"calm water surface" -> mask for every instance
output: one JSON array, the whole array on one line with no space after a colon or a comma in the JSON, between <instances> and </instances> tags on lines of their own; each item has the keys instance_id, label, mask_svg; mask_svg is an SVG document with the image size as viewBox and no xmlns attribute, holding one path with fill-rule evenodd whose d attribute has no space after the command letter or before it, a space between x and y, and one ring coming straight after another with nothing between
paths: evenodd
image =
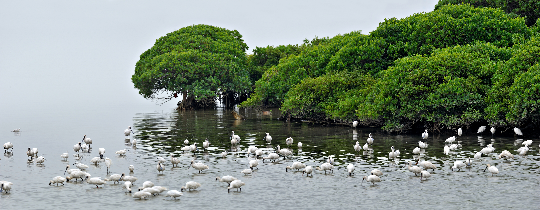
<instances>
[{"instance_id":1,"label":"calm water surface","mask_svg":"<svg viewBox=\"0 0 540 210\"><path fill-rule=\"evenodd\" d=\"M278 111L274 110L272 115L260 115L251 111L240 111L248 120L235 120L228 109L211 110L178 112L168 111L135 114L131 123L135 132L133 137L139 142L136 148L124 142L123 130L130 125L113 113L90 114L77 118L61 113L49 113L34 120L30 117L10 116L10 125L18 124L24 126L8 127L5 122L0 129L0 143L11 141L14 145L14 153L0 156L0 180L6 180L14 183L11 193L0 195L2 209L13 209L23 207L30 209L56 209L69 207L94 208L151 209L188 208L213 209L268 208L291 209L328 209L332 208L355 209L363 207L372 208L407 209L417 208L434 209L461 208L509 208L532 209L540 207L539 139L535 137L524 137L534 141L526 158L516 156L515 160L505 161L495 157L503 150L508 150L515 154L523 141L513 136L492 136L487 130L482 139L470 131L458 139L460 147L449 155L443 155L444 140L454 134L431 135L427 141L429 146L420 156L412 155L412 151L421 139L420 134L408 135L391 135L374 128L354 128L343 126L327 126L298 122L285 122L277 120ZM65 166L75 163L73 147L85 134L93 140L91 153L83 153L81 162L90 166L87 172L94 177L107 178L105 164L91 165L90 159L98 155L97 148L106 148L105 156L112 160L111 173L129 173L128 166L135 165L135 172L131 175L138 178L133 189L140 187L144 181L150 180L155 184L178 190L188 181L195 181L203 184L198 190L187 192L176 200L160 195L144 200L133 199L119 184L109 183L98 189L93 184L69 182L62 186L49 186L48 182L55 176L63 175ZM239 172L248 167L248 162L254 158L246 153L247 147L254 145L264 150L266 155L278 146L286 148L285 140L288 136L294 138L293 157L273 163L259 161L259 168L251 175L245 176ZM296 160L315 167L325 162L328 156L333 156L336 162L334 172L326 174L318 171L311 177L307 177L300 172L285 172L285 167ZM437 167L428 180L423 181L405 168L405 163L419 158L433 162ZM466 159L490 143L496 148L495 154L475 161L472 167L457 172L449 170L454 161ZM246 183L241 192L232 191L227 194L227 184L214 180L218 176L231 175ZM166 168L162 175L156 171L157 157L170 158L170 153L180 159L182 164L173 168L169 161L165 164ZM364 146L369 133L373 134L375 141L371 152L355 152L352 147L357 140ZM47 159L44 165L29 162L25 153L28 147L39 149L39 154ZM362 183L362 178L375 168L383 171L382 182L376 184ZM199 151L184 153L180 150L185 139L199 143ZM200 174L188 165L194 157L211 168ZM387 160L391 145L402 152L398 160ZM243 139L238 146L232 146L229 139L232 130ZM500 172L496 177L484 171L486 163L496 166ZM350 163L356 166L354 175L349 177L345 167ZM202 150L202 143L207 137L211 144L207 151ZM126 157L117 156L115 150L128 149ZM269 133L274 138L269 144L264 139L265 133ZM59 157L64 152L71 154L67 162ZM16 134L8 131L20 127L22 132ZM229 152L225 159L219 155L224 151ZM301 151L297 146L297 142L304 143Z\"/></svg>"}]
</instances>

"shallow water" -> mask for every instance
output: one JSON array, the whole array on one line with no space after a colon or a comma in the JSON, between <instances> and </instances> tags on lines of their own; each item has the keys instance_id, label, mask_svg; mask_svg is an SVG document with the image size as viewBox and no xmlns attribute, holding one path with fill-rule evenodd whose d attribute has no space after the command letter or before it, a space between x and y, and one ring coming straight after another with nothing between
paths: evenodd
<instances>
[{"instance_id":1,"label":"shallow water","mask_svg":"<svg viewBox=\"0 0 540 210\"><path fill-rule=\"evenodd\" d=\"M12 209L23 206L29 209L54 209L76 206L85 208L116 207L135 209L160 208L168 209L174 207L235 209L248 207L320 209L341 208L350 209L362 207L372 208L407 209L422 207L432 209L455 208L537 208L540 201L538 194L540 180L538 138L526 138L534 141L526 158L515 155L515 160L505 161L495 157L503 150L510 150L514 155L522 143L515 136L492 136L486 131L482 139L471 133L458 138L460 147L449 155L443 155L444 140L452 134L432 135L426 140L429 146L420 156L413 156L412 151L421 139L420 134L408 135L391 135L374 128L354 128L343 126L331 126L315 125L304 122L285 122L277 120L278 111L274 110L272 115L260 115L251 111L242 111L248 120L235 120L229 110L218 109L201 111L140 113L133 116L134 138L138 140L137 148L125 143L123 132L126 126L115 114L103 113L100 119L91 119L92 125L80 126L82 120L67 116L60 117L50 113L49 119L62 118L61 127L53 120L49 123L26 123L19 135L8 131L14 128L1 127L0 143L13 142L14 152L0 157L0 180L6 180L14 183L11 193L0 195L1 208ZM90 166L87 171L94 177L107 177L105 164L91 165L90 159L98 155L98 148L106 148L105 156L110 158L113 163L110 170L114 173L136 176L135 189L147 180L168 188L179 190L184 183L192 180L203 184L198 190L187 192L176 200L160 195L144 200L133 199L119 184L108 183L101 188L80 181L67 183L63 186L49 186L48 182L55 176L63 175L65 166L75 163L72 146L81 140L84 134L93 139L91 152L82 154L82 162ZM239 172L248 167L248 162L254 158L245 152L251 144L265 150L265 156L279 145L293 150L293 157L279 160L275 163L259 160L259 166L252 175L245 176ZM315 172L312 178L295 171L285 172L285 167L297 160L314 167L323 163L329 155L334 157L336 164L333 173ZM423 181L405 168L405 163L419 158L433 162L437 168L429 179ZM464 168L457 172L450 169L454 161L470 157L490 143L496 148L495 152L474 162L471 168ZM246 183L241 192L234 190L227 194L227 184L216 181L216 176L232 175ZM171 153L182 161L177 168L167 162L163 175L156 171L157 157L162 157L168 160ZM28 147L37 147L47 161L42 165L27 161L26 151ZM352 147L357 140L363 146L369 133L373 133L374 143L372 151L356 153ZM382 182L375 184L362 182L362 178L375 168L383 171ZM199 143L199 151L183 153L180 149L185 139ZM188 165L193 158L206 164L211 168L200 173ZM391 145L402 152L397 160L387 160ZM232 130L243 139L237 147L232 146L229 139ZM494 176L483 171L487 163L497 167L501 173ZM354 175L349 177L345 167L350 163L356 166ZM119 149L128 149L127 155L123 157L113 154ZM210 142L210 148L203 152L202 143L207 137ZM67 151L71 155L67 162L62 161L60 154ZM269 144L264 139L265 133L269 133L274 138ZM288 136L294 139L293 145L287 146L284 141ZM128 165L135 165L135 173L129 174ZM226 158L220 157L222 151L229 151ZM297 142L304 143L301 151L297 146Z\"/></svg>"}]
</instances>

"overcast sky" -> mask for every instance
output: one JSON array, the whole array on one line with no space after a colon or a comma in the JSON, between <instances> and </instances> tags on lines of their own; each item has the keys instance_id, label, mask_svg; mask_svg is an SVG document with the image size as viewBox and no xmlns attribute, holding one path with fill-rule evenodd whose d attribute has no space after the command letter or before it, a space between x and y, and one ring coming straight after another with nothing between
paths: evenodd
<instances>
[{"instance_id":1,"label":"overcast sky","mask_svg":"<svg viewBox=\"0 0 540 210\"><path fill-rule=\"evenodd\" d=\"M118 1L114 0L102 1L98 0L32 1L19 0L11 1L0 0L0 98L0 108L16 111L27 109L39 109L50 110L55 108L72 109L84 102L96 107L113 108L129 106L155 106L154 102L148 101L138 94L130 80L136 62L140 54L151 47L159 37L183 27L195 24L207 24L240 31L249 48L249 52L257 46L299 44L306 38L333 36L359 30L366 34L375 29L386 18L403 18L419 12L431 12L437 0L326 1L169 1L142 1L134 0ZM174 107L175 102L165 104L165 107Z\"/></svg>"}]
</instances>

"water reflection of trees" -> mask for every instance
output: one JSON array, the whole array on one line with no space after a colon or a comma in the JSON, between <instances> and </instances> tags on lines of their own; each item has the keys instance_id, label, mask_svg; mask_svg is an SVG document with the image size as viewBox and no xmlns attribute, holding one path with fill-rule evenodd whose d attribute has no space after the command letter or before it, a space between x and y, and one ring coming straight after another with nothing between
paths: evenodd
<instances>
[{"instance_id":1,"label":"water reflection of trees","mask_svg":"<svg viewBox=\"0 0 540 210\"><path fill-rule=\"evenodd\" d=\"M514 139L506 137L499 138L495 141L480 139L475 136L463 137L458 137L457 142L461 145L460 149L448 156L443 154L444 140L452 134L433 136L426 140L422 140L420 135L394 135L385 133L375 128L354 128L341 126L317 125L299 122L283 122L269 116L259 115L253 111L241 110L242 115L246 116L246 120L238 121L230 114L230 110L217 109L213 110L183 111L164 114L158 113L137 114L134 118L134 128L137 132L136 138L140 140L140 149L160 154L167 154L173 152L180 153L185 139L189 140L191 144L197 141L199 149L198 153L202 153L202 143L207 137L215 150L204 153L218 155L224 150L231 152L244 152L249 146L254 145L260 148L266 148L265 156L269 152L268 148L276 148L278 144L283 148L290 148L296 156L292 159L324 161L329 155L333 155L337 162L345 162L339 160L355 160L360 163L372 163L386 161L392 145L401 152L400 160L418 159L429 160L442 164L447 161L460 157L472 156L474 151L478 151L486 144L493 143L497 150L515 150ZM355 152L353 146L357 140L363 147L366 142L369 133L373 133L375 142L370 151ZM418 146L418 141L428 142L429 146L419 155L413 155L412 150ZM232 130L243 139L238 146L232 147L229 139ZM274 138L270 144L264 140L265 133L269 133ZM293 137L294 141L293 145L287 146L284 141L288 137ZM299 141L303 143L303 149L299 151L297 145Z\"/></svg>"}]
</instances>

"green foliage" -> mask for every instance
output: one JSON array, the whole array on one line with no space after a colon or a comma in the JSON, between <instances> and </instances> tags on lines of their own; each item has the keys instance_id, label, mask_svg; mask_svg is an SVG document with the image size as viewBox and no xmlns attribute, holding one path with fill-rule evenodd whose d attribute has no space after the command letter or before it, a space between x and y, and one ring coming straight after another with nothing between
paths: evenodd
<instances>
[{"instance_id":1,"label":"green foliage","mask_svg":"<svg viewBox=\"0 0 540 210\"><path fill-rule=\"evenodd\" d=\"M506 115L506 119L509 123L517 126L526 125L538 126L540 123L540 65L538 63L528 69L527 72L522 73L516 78L509 91L511 97L508 101L508 111Z\"/></svg>"},{"instance_id":2,"label":"green foliage","mask_svg":"<svg viewBox=\"0 0 540 210\"><path fill-rule=\"evenodd\" d=\"M483 98L491 86L491 77L494 72L494 67L498 62L502 62L511 58L511 50L504 48L499 48L489 43L476 43L472 45L450 47L434 51L432 55L426 56L417 55L400 59L395 62L395 66L380 72L380 78L374 86L369 94L365 96L356 113L361 121L378 121L383 119L385 125L383 128L390 131L399 131L409 129L415 122L423 122L432 125L436 129L452 127L465 126L482 119L483 110L487 105Z\"/></svg>"},{"instance_id":3,"label":"green foliage","mask_svg":"<svg viewBox=\"0 0 540 210\"><path fill-rule=\"evenodd\" d=\"M336 36L331 39L316 39L316 44L312 44L308 46L298 55L293 55L281 60L279 64L268 69L262 76L262 78L255 83L255 92L251 95L249 99L241 104L243 106L255 106L259 105L272 106L280 106L287 92L292 86L297 84L304 78L321 76L326 73L325 67L330 61L333 55L353 39L365 36L360 34L360 32L352 32L348 34Z\"/></svg>"},{"instance_id":4,"label":"green foliage","mask_svg":"<svg viewBox=\"0 0 540 210\"><path fill-rule=\"evenodd\" d=\"M502 11L498 9L488 8L474 8L468 5L450 5L440 7L439 9L429 13L419 13L400 20L393 18L380 23L378 28L370 34L370 36L383 38L388 44L387 54L389 60L395 60L404 57L419 54L424 55L428 55L435 49L468 44L477 41L482 41L489 42L499 47L507 47L513 45L513 40L516 35L521 35L528 38L530 33L522 18L513 18Z\"/></svg>"},{"instance_id":5,"label":"green foliage","mask_svg":"<svg viewBox=\"0 0 540 210\"><path fill-rule=\"evenodd\" d=\"M537 19L540 18L540 2L536 0L439 0L438 4L435 6L435 10L439 9L445 5L452 4L456 5L459 4L469 4L475 7L484 7L499 8L506 12L506 13L518 15L525 18L527 26L530 26L536 23Z\"/></svg>"},{"instance_id":6,"label":"green foliage","mask_svg":"<svg viewBox=\"0 0 540 210\"><path fill-rule=\"evenodd\" d=\"M519 88L523 83L515 83L524 75L531 75L528 72L532 67L540 63L540 37L534 37L522 44L513 47L513 55L507 62L497 65L496 71L493 77L493 85L488 95L487 100L489 105L486 109L486 119L491 124L501 126L517 126L526 120L518 116L516 108L523 106L517 104L518 98L529 97L527 96L520 96L514 95ZM520 94L528 95L524 93L517 93ZM521 81L525 81L524 77ZM525 109L521 111L527 111Z\"/></svg>"},{"instance_id":7,"label":"green foliage","mask_svg":"<svg viewBox=\"0 0 540 210\"><path fill-rule=\"evenodd\" d=\"M245 52L248 48L241 38L241 34L237 30L232 31L222 28L206 25L193 25L177 30L157 39L153 47L143 53L136 65L135 73L132 77L133 84L145 98L155 98L162 92L168 93L170 99L174 93L185 93L197 101L207 99L213 100L222 93L227 92L243 93L250 90L249 73L246 69L246 56Z\"/></svg>"},{"instance_id":8,"label":"green foliage","mask_svg":"<svg viewBox=\"0 0 540 210\"><path fill-rule=\"evenodd\" d=\"M248 56L248 65L250 69L250 76L252 83L254 83L261 78L263 73L271 67L279 64L279 62L282 58L286 58L290 55L297 55L308 45L305 44L301 45L280 45L276 47L272 46L262 47L257 47L253 50L253 54Z\"/></svg>"},{"instance_id":9,"label":"green foliage","mask_svg":"<svg viewBox=\"0 0 540 210\"><path fill-rule=\"evenodd\" d=\"M449 5L429 13L419 13L403 19L388 19L381 23L377 29L368 35L363 35L357 32L336 36L324 43L306 49L296 56L292 56L282 60L278 65L267 70L260 80L255 83L255 90L248 100L241 105L246 106L254 106L258 105L273 106L280 106L289 90L304 79L318 77L329 72L350 71L359 71L373 76L392 65L395 60L408 56L421 55L429 55L436 49L473 43L477 41L489 42L498 47L508 47L527 39L530 37L531 32L524 23L523 18L513 18L499 9L485 8L474 8L468 5Z\"/></svg>"},{"instance_id":10,"label":"green foliage","mask_svg":"<svg viewBox=\"0 0 540 210\"><path fill-rule=\"evenodd\" d=\"M345 116L348 114L354 114L354 110L347 109L355 106L341 106L340 102L348 97L351 92L358 92L357 88L364 88L370 84L374 83L374 79L368 74L363 74L360 72L331 72L322 76L314 78L305 78L301 83L294 86L287 94L286 98L283 103L281 109L284 112L291 114L292 117L308 119L325 120L334 115L345 114L339 118L350 118L354 116Z\"/></svg>"}]
</instances>

